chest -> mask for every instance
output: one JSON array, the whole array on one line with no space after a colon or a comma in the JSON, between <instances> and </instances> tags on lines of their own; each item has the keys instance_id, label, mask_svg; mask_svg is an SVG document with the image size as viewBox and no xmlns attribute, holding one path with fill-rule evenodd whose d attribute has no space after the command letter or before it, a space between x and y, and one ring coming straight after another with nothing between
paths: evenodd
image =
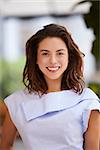
<instances>
[{"instance_id":1,"label":"chest","mask_svg":"<svg viewBox=\"0 0 100 150\"><path fill-rule=\"evenodd\" d=\"M23 134L24 133L25 135L32 134L32 133L36 135L43 134L48 135L48 133L53 136L56 134L59 135L71 134L69 133L73 132L77 132L77 131L81 132L82 128L82 110L83 110L81 105L79 105L66 109L58 111L48 112L47 114L40 116L37 117L37 118L29 120L29 121L26 120L25 115L21 107L18 110L16 114L15 121L16 127L18 128L19 132Z\"/></svg>"}]
</instances>

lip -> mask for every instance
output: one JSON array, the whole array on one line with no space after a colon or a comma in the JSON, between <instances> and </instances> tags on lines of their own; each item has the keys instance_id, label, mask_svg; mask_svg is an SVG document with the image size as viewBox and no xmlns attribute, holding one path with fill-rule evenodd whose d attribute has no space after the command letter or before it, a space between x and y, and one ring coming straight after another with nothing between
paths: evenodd
<instances>
[{"instance_id":1,"label":"lip","mask_svg":"<svg viewBox=\"0 0 100 150\"><path fill-rule=\"evenodd\" d=\"M51 72L55 72L59 70L60 66L51 66L49 67L45 67Z\"/></svg>"}]
</instances>

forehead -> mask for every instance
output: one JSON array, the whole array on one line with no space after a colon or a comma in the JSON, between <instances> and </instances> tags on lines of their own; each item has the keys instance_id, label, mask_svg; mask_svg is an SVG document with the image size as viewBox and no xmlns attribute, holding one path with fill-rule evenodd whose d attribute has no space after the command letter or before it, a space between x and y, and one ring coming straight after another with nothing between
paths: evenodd
<instances>
[{"instance_id":1,"label":"forehead","mask_svg":"<svg viewBox=\"0 0 100 150\"><path fill-rule=\"evenodd\" d=\"M52 49L56 49L54 50L61 49L66 49L67 48L66 44L61 38L57 37L48 37L44 39L39 43L38 49L48 49L46 50Z\"/></svg>"}]
</instances>

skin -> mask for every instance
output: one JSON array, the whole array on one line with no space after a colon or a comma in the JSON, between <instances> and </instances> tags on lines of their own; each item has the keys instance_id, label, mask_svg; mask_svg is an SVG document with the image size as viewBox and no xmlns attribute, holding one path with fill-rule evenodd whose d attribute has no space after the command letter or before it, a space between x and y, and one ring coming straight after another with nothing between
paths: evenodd
<instances>
[{"instance_id":1,"label":"skin","mask_svg":"<svg viewBox=\"0 0 100 150\"><path fill-rule=\"evenodd\" d=\"M6 109L4 104L3 100L0 99L0 134L1 136L2 127L3 121L4 123ZM0 141L1 143L1 139L0 137Z\"/></svg>"},{"instance_id":2,"label":"skin","mask_svg":"<svg viewBox=\"0 0 100 150\"><path fill-rule=\"evenodd\" d=\"M13 123L11 119L7 108L5 104L4 108L5 106L5 120L3 125L2 134L3 132L1 139L0 149L5 150L13 150L13 146L15 139L17 131L17 130Z\"/></svg>"},{"instance_id":3,"label":"skin","mask_svg":"<svg viewBox=\"0 0 100 150\"><path fill-rule=\"evenodd\" d=\"M5 114L6 110L5 105L3 101L4 100L0 100L0 116L4 118L5 116Z\"/></svg>"},{"instance_id":4,"label":"skin","mask_svg":"<svg viewBox=\"0 0 100 150\"><path fill-rule=\"evenodd\" d=\"M66 46L64 42L59 38L47 38L40 42L38 49L37 59L37 63L40 69L43 73L45 78L48 85L48 92L59 91L60 91L61 83L62 76L68 65L68 51ZM83 149L88 150L99 150L100 134L100 114L98 111L94 110L90 112L91 113L88 125L88 129L87 130L84 134L85 148ZM6 107L6 116L3 128L3 132L1 145L1 149L4 150L11 150L12 147L15 140L16 134L16 128L13 123L11 119L8 111ZM49 70L46 68L49 67ZM60 67L60 68L57 67L61 66Z\"/></svg>"},{"instance_id":5,"label":"skin","mask_svg":"<svg viewBox=\"0 0 100 150\"><path fill-rule=\"evenodd\" d=\"M43 73L45 78L48 85L48 89L49 93L51 91L59 91L61 86L61 81L63 73L66 69L68 65L68 50L66 46L66 45L62 39L54 37L53 38L49 37L47 38L46 38L40 42L38 50L37 59L37 63L39 67L39 68Z\"/></svg>"},{"instance_id":6,"label":"skin","mask_svg":"<svg viewBox=\"0 0 100 150\"><path fill-rule=\"evenodd\" d=\"M100 113L97 111L95 110L94 109L91 113L88 125L88 128L85 134L84 133L85 145L85 150L100 150Z\"/></svg>"}]
</instances>

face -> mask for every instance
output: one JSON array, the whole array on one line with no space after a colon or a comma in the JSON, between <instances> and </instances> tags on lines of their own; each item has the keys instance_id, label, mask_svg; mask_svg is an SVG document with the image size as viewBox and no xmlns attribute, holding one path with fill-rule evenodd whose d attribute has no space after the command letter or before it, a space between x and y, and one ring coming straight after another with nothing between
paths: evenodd
<instances>
[{"instance_id":1,"label":"face","mask_svg":"<svg viewBox=\"0 0 100 150\"><path fill-rule=\"evenodd\" d=\"M42 72L43 73L46 80L46 81L51 80L59 80L61 81L62 76L68 65L68 50L65 43L64 42L61 38L55 37L48 37L46 38L39 43L39 45L37 55L37 63L39 67L39 68Z\"/></svg>"}]
</instances>

